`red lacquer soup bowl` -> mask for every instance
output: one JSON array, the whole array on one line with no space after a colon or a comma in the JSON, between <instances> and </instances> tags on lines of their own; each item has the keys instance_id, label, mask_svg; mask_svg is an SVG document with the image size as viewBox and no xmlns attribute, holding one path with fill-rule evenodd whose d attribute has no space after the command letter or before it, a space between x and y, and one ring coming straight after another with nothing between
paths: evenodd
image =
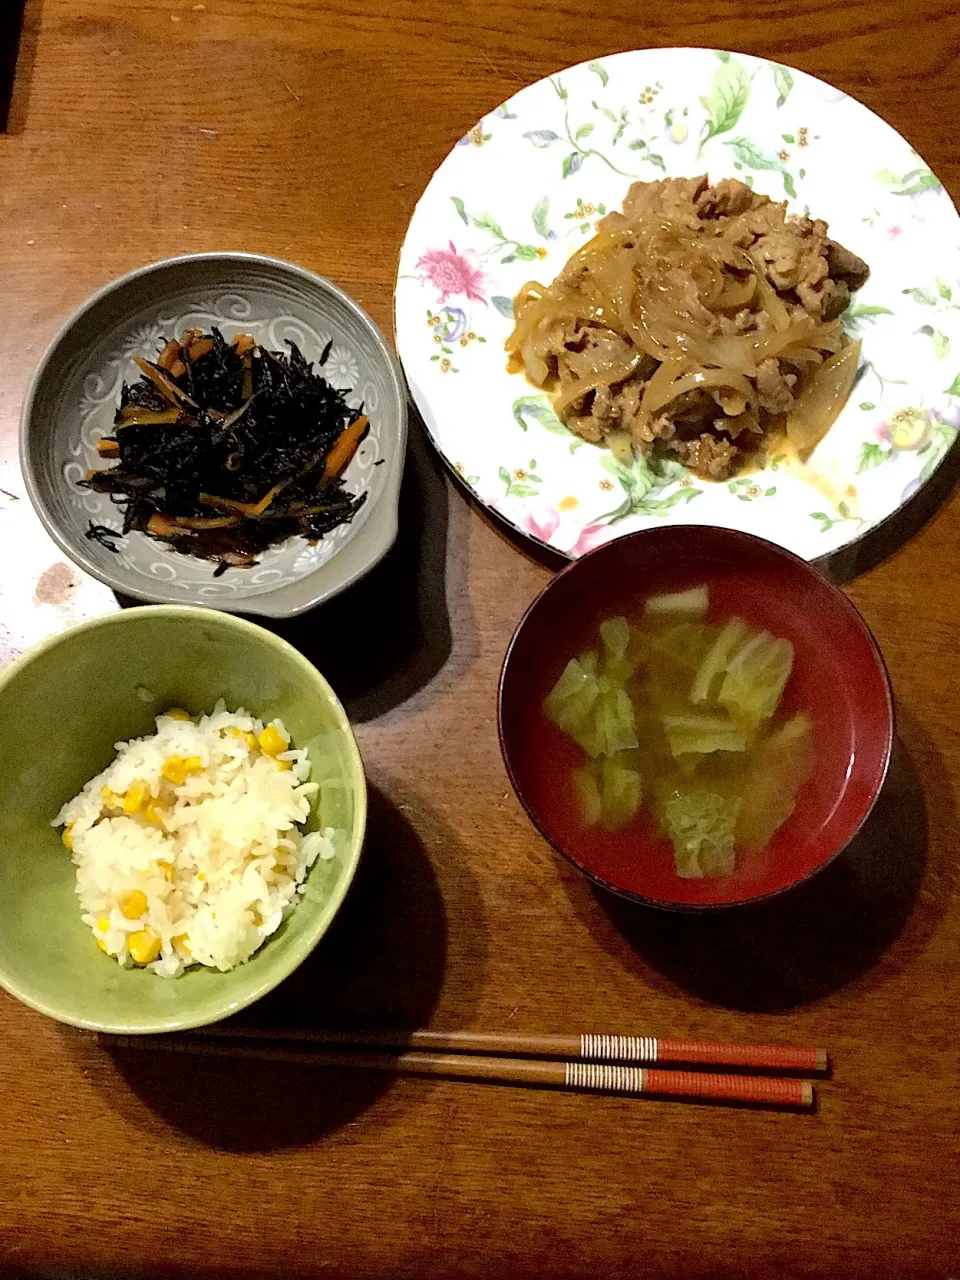
<instances>
[{"instance_id":1,"label":"red lacquer soup bowl","mask_svg":"<svg viewBox=\"0 0 960 1280\"><path fill-rule=\"evenodd\" d=\"M886 775L893 743L893 705L889 679L881 654L865 622L846 596L803 560L768 542L739 532L699 526L674 526L627 535L601 547L560 571L530 607L515 631L504 662L499 691L499 739L511 782L533 822L555 848L598 884L626 897L669 909L702 910L753 902L786 891L826 866L854 837L874 805ZM793 642L795 665L782 702L783 713L807 712L813 721L814 775L799 791L794 812L760 854L740 856L731 876L684 880L675 873L672 847L644 817L615 833L583 824L569 777L584 758L580 748L545 717L541 705L570 658L598 644L597 624L613 616L638 617L647 596L704 584L710 588L710 619L721 622L733 616Z\"/></svg>"}]
</instances>

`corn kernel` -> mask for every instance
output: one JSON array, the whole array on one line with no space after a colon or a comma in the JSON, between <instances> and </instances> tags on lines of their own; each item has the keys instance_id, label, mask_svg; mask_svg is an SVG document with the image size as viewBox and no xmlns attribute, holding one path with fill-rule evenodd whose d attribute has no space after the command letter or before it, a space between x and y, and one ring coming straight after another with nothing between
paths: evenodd
<instances>
[{"instance_id":1,"label":"corn kernel","mask_svg":"<svg viewBox=\"0 0 960 1280\"><path fill-rule=\"evenodd\" d=\"M181 784L185 781L186 775L185 763L182 757L176 755L172 755L165 760L161 771L164 778L175 785Z\"/></svg>"},{"instance_id":2,"label":"corn kernel","mask_svg":"<svg viewBox=\"0 0 960 1280\"><path fill-rule=\"evenodd\" d=\"M248 749L252 751L256 749L258 745L258 740L256 735L251 731L243 731L242 735L248 747Z\"/></svg>"},{"instance_id":3,"label":"corn kernel","mask_svg":"<svg viewBox=\"0 0 960 1280\"><path fill-rule=\"evenodd\" d=\"M190 721L193 719L188 712L182 708L178 707L173 707L163 713L165 717L181 721Z\"/></svg>"},{"instance_id":4,"label":"corn kernel","mask_svg":"<svg viewBox=\"0 0 960 1280\"><path fill-rule=\"evenodd\" d=\"M98 937L95 939L98 947L102 952L107 953L107 947L105 941L102 937Z\"/></svg>"},{"instance_id":5,"label":"corn kernel","mask_svg":"<svg viewBox=\"0 0 960 1280\"><path fill-rule=\"evenodd\" d=\"M128 936L127 943L129 952L136 965L147 965L157 958L160 952L161 946L160 938L150 929L137 931Z\"/></svg>"},{"instance_id":6,"label":"corn kernel","mask_svg":"<svg viewBox=\"0 0 960 1280\"><path fill-rule=\"evenodd\" d=\"M147 898L145 893L139 889L135 889L124 894L120 902L121 913L127 920L135 920L140 918L145 912L147 908Z\"/></svg>"},{"instance_id":7,"label":"corn kernel","mask_svg":"<svg viewBox=\"0 0 960 1280\"><path fill-rule=\"evenodd\" d=\"M186 758L183 763L184 770L186 775L202 772L204 767L202 758L199 756L192 756Z\"/></svg>"},{"instance_id":8,"label":"corn kernel","mask_svg":"<svg viewBox=\"0 0 960 1280\"><path fill-rule=\"evenodd\" d=\"M278 768L282 771L290 771L293 767L293 763L290 759L276 760Z\"/></svg>"},{"instance_id":9,"label":"corn kernel","mask_svg":"<svg viewBox=\"0 0 960 1280\"><path fill-rule=\"evenodd\" d=\"M62 842L67 849L71 851L73 850L73 836L72 832L74 824L70 823L65 826L61 834L61 838Z\"/></svg>"},{"instance_id":10,"label":"corn kernel","mask_svg":"<svg viewBox=\"0 0 960 1280\"><path fill-rule=\"evenodd\" d=\"M275 756L286 750L289 745L275 725L270 724L259 734L259 744L265 755Z\"/></svg>"},{"instance_id":11,"label":"corn kernel","mask_svg":"<svg viewBox=\"0 0 960 1280\"><path fill-rule=\"evenodd\" d=\"M149 824L163 828L165 823L163 810L153 802L147 804L144 814L144 818Z\"/></svg>"},{"instance_id":12,"label":"corn kernel","mask_svg":"<svg viewBox=\"0 0 960 1280\"><path fill-rule=\"evenodd\" d=\"M104 786L101 791L101 803L104 808L115 809L122 809L122 800L120 796L108 786Z\"/></svg>"},{"instance_id":13,"label":"corn kernel","mask_svg":"<svg viewBox=\"0 0 960 1280\"><path fill-rule=\"evenodd\" d=\"M149 795L148 785L143 780L135 780L127 789L123 797L122 806L125 813L132 816L142 808Z\"/></svg>"},{"instance_id":14,"label":"corn kernel","mask_svg":"<svg viewBox=\"0 0 960 1280\"><path fill-rule=\"evenodd\" d=\"M189 955L192 954L188 939L188 935L184 933L179 935L174 935L172 939L173 944L177 946Z\"/></svg>"},{"instance_id":15,"label":"corn kernel","mask_svg":"<svg viewBox=\"0 0 960 1280\"><path fill-rule=\"evenodd\" d=\"M201 882L205 882L206 878L205 873L201 872L197 874L197 880Z\"/></svg>"},{"instance_id":16,"label":"corn kernel","mask_svg":"<svg viewBox=\"0 0 960 1280\"><path fill-rule=\"evenodd\" d=\"M163 872L164 880L168 883L172 883L174 878L174 867L171 862L163 860L158 860L158 868Z\"/></svg>"},{"instance_id":17,"label":"corn kernel","mask_svg":"<svg viewBox=\"0 0 960 1280\"><path fill-rule=\"evenodd\" d=\"M109 917L100 917L97 922L97 928L102 932L107 932L110 926L110 922Z\"/></svg>"}]
</instances>

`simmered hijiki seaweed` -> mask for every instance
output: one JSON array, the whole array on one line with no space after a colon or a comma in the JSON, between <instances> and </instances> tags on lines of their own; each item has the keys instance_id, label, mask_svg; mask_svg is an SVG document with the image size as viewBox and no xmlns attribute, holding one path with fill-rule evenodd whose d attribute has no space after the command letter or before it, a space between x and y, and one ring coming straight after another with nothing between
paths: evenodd
<instances>
[{"instance_id":1,"label":"simmered hijiki seaweed","mask_svg":"<svg viewBox=\"0 0 960 1280\"><path fill-rule=\"evenodd\" d=\"M343 393L329 384L291 341L288 353L271 352L242 333L228 343L216 327L208 334L192 329L165 344L155 363L135 356L142 375L137 383L123 385L112 436L98 442L100 456L117 461L110 469L89 472L81 485L109 496L123 512L123 534L138 530L186 554L218 562L217 576L231 566L252 566L261 552L298 534L312 543L353 518L367 497L346 492L342 475L368 431L367 416L347 404ZM92 522L86 536L115 551L114 532ZM329 342L319 363L322 368L330 351Z\"/></svg>"}]
</instances>

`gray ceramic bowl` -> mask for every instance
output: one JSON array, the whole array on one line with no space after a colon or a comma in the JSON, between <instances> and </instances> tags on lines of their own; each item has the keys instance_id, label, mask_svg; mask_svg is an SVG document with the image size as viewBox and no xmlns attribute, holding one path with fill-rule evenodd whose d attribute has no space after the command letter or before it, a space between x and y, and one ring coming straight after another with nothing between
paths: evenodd
<instances>
[{"instance_id":1,"label":"gray ceramic bowl","mask_svg":"<svg viewBox=\"0 0 960 1280\"><path fill-rule=\"evenodd\" d=\"M64 552L83 569L122 594L149 601L194 604L277 617L296 615L334 596L361 577L381 559L396 538L398 502L406 442L406 396L396 361L374 323L348 296L324 278L284 261L243 253L187 255L145 266L107 285L81 306L57 334L34 374L22 412L19 452L28 494L45 527ZM155 358L163 337L178 335L185 328L218 326L227 338L244 331L272 349L283 349L286 340L295 341L309 360L317 360L329 339L334 343L323 374L336 386L349 391L348 403L364 406L372 428L345 475L348 490L369 495L353 522L327 535L313 548L299 537L265 553L253 569L232 569L215 580L213 564L184 556L141 534L128 535L115 555L84 536L90 521L120 527L118 513L107 497L77 487L89 467L99 466L96 440L110 434L122 382L138 377L133 355Z\"/></svg>"}]
</instances>

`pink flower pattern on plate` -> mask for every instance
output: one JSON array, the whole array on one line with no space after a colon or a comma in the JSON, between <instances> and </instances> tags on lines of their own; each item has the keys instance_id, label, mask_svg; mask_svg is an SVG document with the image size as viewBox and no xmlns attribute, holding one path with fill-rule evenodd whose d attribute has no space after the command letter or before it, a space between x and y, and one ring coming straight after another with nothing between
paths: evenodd
<instances>
[{"instance_id":1,"label":"pink flower pattern on plate","mask_svg":"<svg viewBox=\"0 0 960 1280\"><path fill-rule=\"evenodd\" d=\"M608 526L604 524L592 524L583 527L580 534L574 544L569 549L568 554L575 558L582 556L603 542L609 539L611 532Z\"/></svg>"},{"instance_id":2,"label":"pink flower pattern on plate","mask_svg":"<svg viewBox=\"0 0 960 1280\"><path fill-rule=\"evenodd\" d=\"M560 516L554 508L548 508L541 517L530 514L526 514L520 522L520 527L526 532L543 542L549 544L560 523Z\"/></svg>"},{"instance_id":3,"label":"pink flower pattern on plate","mask_svg":"<svg viewBox=\"0 0 960 1280\"><path fill-rule=\"evenodd\" d=\"M439 301L444 302L450 297L461 295L487 306L485 295L486 279L477 254L471 248L460 254L451 239L448 248L427 249L416 263L416 273L421 283L432 285L437 291Z\"/></svg>"}]
</instances>

